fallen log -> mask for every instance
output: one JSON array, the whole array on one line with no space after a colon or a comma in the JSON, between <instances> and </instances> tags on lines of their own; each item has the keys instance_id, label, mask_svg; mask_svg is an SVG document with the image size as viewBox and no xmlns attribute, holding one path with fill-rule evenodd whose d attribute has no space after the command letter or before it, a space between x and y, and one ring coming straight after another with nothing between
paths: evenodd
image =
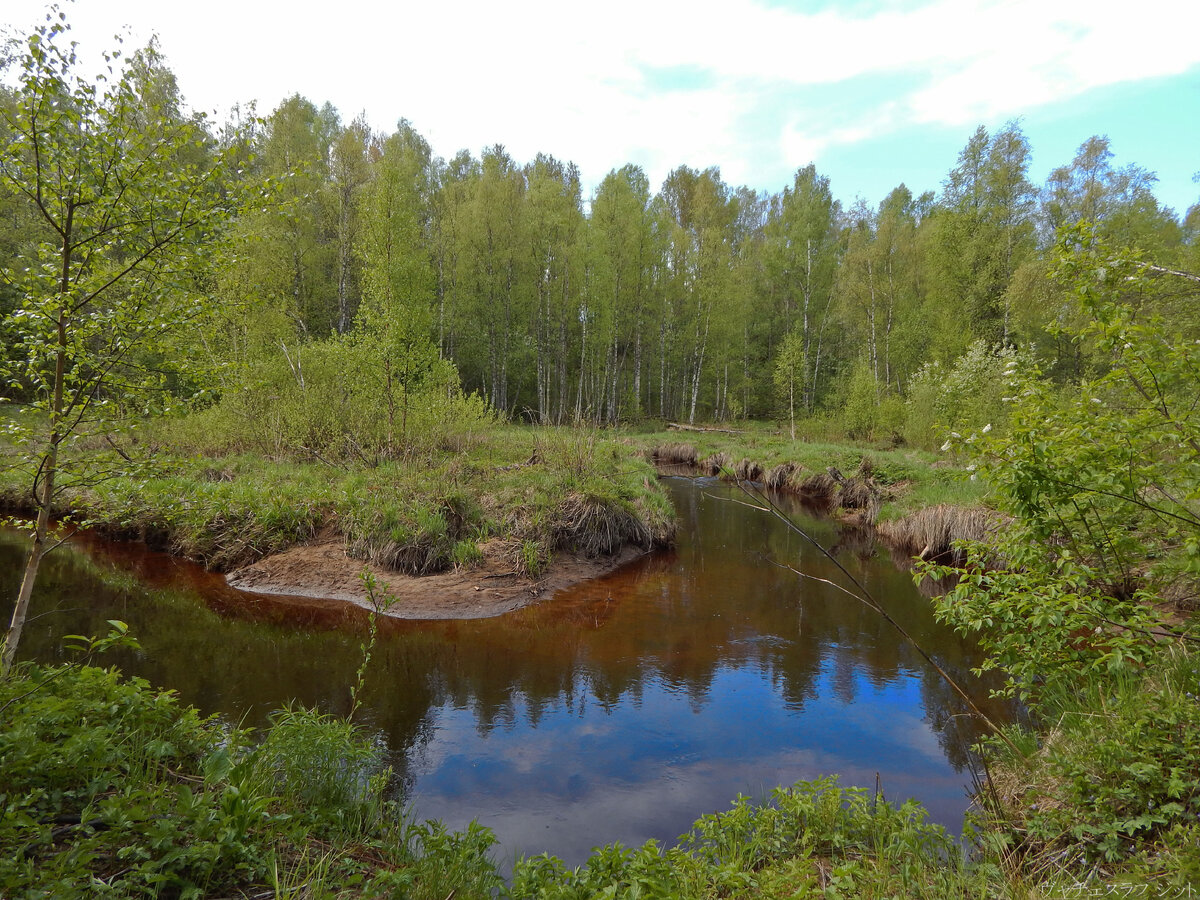
<instances>
[{"instance_id":1,"label":"fallen log","mask_svg":"<svg viewBox=\"0 0 1200 900\"><path fill-rule=\"evenodd\" d=\"M720 433L727 434L741 434L745 433L744 431L711 427L703 427L677 423L667 423L668 429L695 432Z\"/></svg>"}]
</instances>

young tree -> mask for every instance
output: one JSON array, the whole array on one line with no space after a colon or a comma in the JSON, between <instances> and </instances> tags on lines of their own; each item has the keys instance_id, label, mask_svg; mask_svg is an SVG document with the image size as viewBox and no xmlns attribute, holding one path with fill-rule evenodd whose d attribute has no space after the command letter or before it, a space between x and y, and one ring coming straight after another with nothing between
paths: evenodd
<instances>
[{"instance_id":1,"label":"young tree","mask_svg":"<svg viewBox=\"0 0 1200 900\"><path fill-rule=\"evenodd\" d=\"M430 146L404 121L398 131L381 143L370 181L363 188L360 256L363 267L364 296L358 319L368 346L358 351L367 356L378 354L380 364L378 394L386 402L387 418L386 452L408 448L408 415L414 394L438 367L439 353L433 338L433 310L435 278L423 230L431 159Z\"/></svg>"},{"instance_id":2,"label":"young tree","mask_svg":"<svg viewBox=\"0 0 1200 900\"><path fill-rule=\"evenodd\" d=\"M167 344L180 328L204 312L206 300L197 289L198 246L208 238L225 212L220 193L221 158L209 154L210 140L199 122L168 114L139 93L136 66L125 66L105 81L90 82L76 75L74 45L68 42L66 18L59 12L29 35L19 60L13 102L0 109L0 186L30 209L38 228L23 250L23 265L9 267L3 277L18 299L2 329L19 350L6 363L6 382L18 385L31 400L29 413L9 425L20 453L16 464L27 471L37 514L33 541L3 651L0 672L7 673L15 656L40 563L49 548L50 515L61 487L107 475L84 439L107 438L130 411L154 410L163 394ZM108 55L109 68L117 68L120 54Z\"/></svg>"},{"instance_id":3,"label":"young tree","mask_svg":"<svg viewBox=\"0 0 1200 900\"><path fill-rule=\"evenodd\" d=\"M829 178L818 174L811 164L795 172L793 185L781 193L766 229L765 266L766 288L773 297L776 308L768 312L777 323L777 333L783 340L799 340L794 388L799 392L806 412L811 413L815 405L817 379L819 374L822 327L829 310L838 262L837 220L840 206L832 197ZM791 392L794 384L789 380L789 416L794 415ZM787 337L794 332L798 338Z\"/></svg>"}]
</instances>

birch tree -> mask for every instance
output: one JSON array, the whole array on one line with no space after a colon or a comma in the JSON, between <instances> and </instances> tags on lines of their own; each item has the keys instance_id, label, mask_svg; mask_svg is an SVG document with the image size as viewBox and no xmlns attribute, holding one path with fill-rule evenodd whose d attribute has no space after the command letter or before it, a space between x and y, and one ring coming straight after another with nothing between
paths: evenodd
<instances>
[{"instance_id":1,"label":"birch tree","mask_svg":"<svg viewBox=\"0 0 1200 900\"><path fill-rule=\"evenodd\" d=\"M27 414L8 426L20 451L15 464L27 473L31 500L36 511L33 538L0 663L6 674L14 661L41 561L53 545L49 519L62 490L120 472L121 457L105 458L93 448L129 420L132 413L161 408L168 402L163 389L172 338L206 312L207 299L196 289L201 248L227 213L220 196L221 158L209 162L207 135L196 121L166 114L140 95L130 67L121 65L119 51L106 55L110 71L105 80L89 81L79 76L64 14L50 15L46 23L29 34L17 63L17 82L12 103L0 110L0 183L32 211L38 230L24 249L23 266L10 266L3 275L18 299L3 328L20 350L6 365L5 381L18 383L32 400Z\"/></svg>"}]
</instances>

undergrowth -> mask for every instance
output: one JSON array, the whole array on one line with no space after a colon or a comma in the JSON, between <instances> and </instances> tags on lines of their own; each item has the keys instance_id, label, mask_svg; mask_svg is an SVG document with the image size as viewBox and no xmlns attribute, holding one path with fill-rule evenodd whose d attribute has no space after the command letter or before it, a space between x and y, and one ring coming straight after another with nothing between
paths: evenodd
<instances>
[{"instance_id":1,"label":"undergrowth","mask_svg":"<svg viewBox=\"0 0 1200 900\"><path fill-rule=\"evenodd\" d=\"M136 474L68 487L58 511L116 536L142 538L153 546L202 561L211 568L228 570L312 538L324 529L342 536L351 555L392 570L417 575L473 566L482 558L481 545L496 538L533 574L541 570L556 551L609 554L630 543L647 549L670 542L674 532L674 513L652 467L615 436L588 429L496 427L478 436L468 448L431 449L420 456L370 464L290 458L271 459L206 443L202 435L177 423L158 423L138 447L145 457ZM29 507L28 488L17 471L0 468L0 506L17 513Z\"/></svg>"},{"instance_id":2,"label":"undergrowth","mask_svg":"<svg viewBox=\"0 0 1200 900\"><path fill-rule=\"evenodd\" d=\"M11 898L264 896L269 897L343 897L490 898L501 883L488 854L491 833L477 826L453 835L436 823L414 824L385 794L389 776L380 742L361 728L310 710L295 708L278 712L261 736L201 716L139 680L123 680L115 671L83 666L52 668L26 666L0 684L4 726L0 731L0 849L0 896Z\"/></svg>"},{"instance_id":3,"label":"undergrowth","mask_svg":"<svg viewBox=\"0 0 1200 900\"><path fill-rule=\"evenodd\" d=\"M1154 882L1162 892L1200 883L1200 658L1178 648L1163 652L1139 672L1096 673L1065 688L1045 692L1040 701L1040 727L1034 730L1013 727L1007 732L1022 756L997 741L989 749L993 760L989 810L997 838L1003 839L1009 865L1023 876L1042 882L1101 883Z\"/></svg>"}]
</instances>

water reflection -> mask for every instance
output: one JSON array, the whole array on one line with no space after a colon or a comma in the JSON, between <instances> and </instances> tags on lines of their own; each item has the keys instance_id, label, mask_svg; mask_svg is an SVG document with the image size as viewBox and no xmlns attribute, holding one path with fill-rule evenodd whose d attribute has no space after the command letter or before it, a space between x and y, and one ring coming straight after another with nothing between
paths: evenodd
<instances>
[{"instance_id":1,"label":"water reflection","mask_svg":"<svg viewBox=\"0 0 1200 900\"><path fill-rule=\"evenodd\" d=\"M671 841L700 814L723 808L739 793L758 795L777 785L836 772L848 783L875 785L877 772L888 798L919 797L937 820L958 829L965 805L967 748L979 736L961 701L881 617L827 583L797 576L773 561L783 561L819 579L838 580L837 568L780 523L735 501L741 496L718 482L670 482L681 523L679 546L532 607L491 620L383 623L364 698L366 718L389 742L405 792L420 814L461 826L474 817L497 830L504 856L548 850L576 865L599 842ZM22 652L43 659L61 659L60 638L65 633L103 633L110 617L128 621L144 650L119 657L123 670L178 691L185 702L248 724L261 724L269 711L292 700L345 714L365 626L363 611L334 602L249 596L227 588L219 577L140 547L92 542L85 553L58 553L47 560ZM972 649L937 625L907 574L874 558L870 532L841 532L829 522L805 520L819 541L841 549L839 559L950 674L971 683ZM15 593L22 555L15 537L0 541L0 589L8 603ZM1000 720L1007 711L989 706L982 686L975 701Z\"/></svg>"}]
</instances>

